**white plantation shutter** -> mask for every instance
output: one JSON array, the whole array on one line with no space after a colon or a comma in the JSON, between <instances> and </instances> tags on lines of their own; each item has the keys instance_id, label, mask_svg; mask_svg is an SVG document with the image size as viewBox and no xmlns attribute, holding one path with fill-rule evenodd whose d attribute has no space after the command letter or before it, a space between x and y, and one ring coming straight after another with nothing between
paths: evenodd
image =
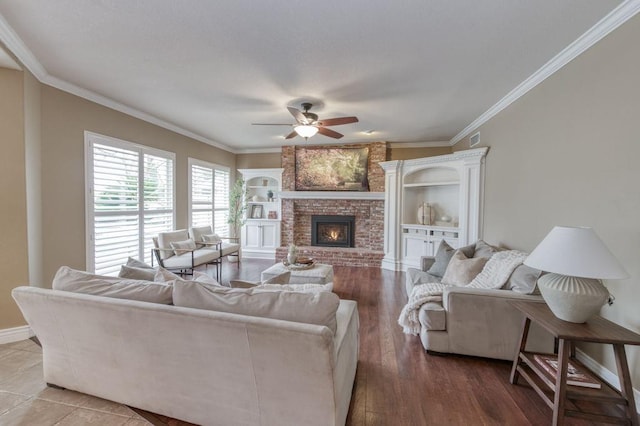
<instances>
[{"instance_id":1,"label":"white plantation shutter","mask_svg":"<svg viewBox=\"0 0 640 426\"><path fill-rule=\"evenodd\" d=\"M229 236L229 226L227 222L229 210L229 189L230 173L228 168L189 158L190 172L190 216L191 226L204 226L211 225L214 230L214 232L222 236Z\"/></svg>"},{"instance_id":2,"label":"white plantation shutter","mask_svg":"<svg viewBox=\"0 0 640 426\"><path fill-rule=\"evenodd\" d=\"M87 205L87 269L103 275L116 275L129 256L151 262L152 237L160 232L174 229L174 154L159 151L98 135L87 133L87 186L89 195Z\"/></svg>"}]
</instances>

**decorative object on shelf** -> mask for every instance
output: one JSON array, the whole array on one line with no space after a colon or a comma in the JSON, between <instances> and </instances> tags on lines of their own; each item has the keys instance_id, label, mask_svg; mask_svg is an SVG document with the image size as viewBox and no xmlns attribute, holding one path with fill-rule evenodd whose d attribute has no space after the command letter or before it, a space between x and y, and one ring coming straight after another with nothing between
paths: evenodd
<instances>
[{"instance_id":1,"label":"decorative object on shelf","mask_svg":"<svg viewBox=\"0 0 640 426\"><path fill-rule=\"evenodd\" d=\"M260 200L260 199L259 195L253 195L251 199L251 201L255 202L259 202Z\"/></svg>"},{"instance_id":2,"label":"decorative object on shelf","mask_svg":"<svg viewBox=\"0 0 640 426\"><path fill-rule=\"evenodd\" d=\"M263 179L262 181L262 185L264 186L268 186L268 179Z\"/></svg>"},{"instance_id":3,"label":"decorative object on shelf","mask_svg":"<svg viewBox=\"0 0 640 426\"><path fill-rule=\"evenodd\" d=\"M272 190L268 190L267 193L267 201L271 202L272 201L273 201L274 194Z\"/></svg>"},{"instance_id":4,"label":"decorative object on shelf","mask_svg":"<svg viewBox=\"0 0 640 426\"><path fill-rule=\"evenodd\" d=\"M601 279L624 279L630 276L605 245L592 228L584 227L567 227L555 226L524 262L525 265L548 272L537 280L542 295L554 315L563 320L576 323L583 323L596 314L605 303L612 304L613 298L602 283Z\"/></svg>"},{"instance_id":5,"label":"decorative object on shelf","mask_svg":"<svg viewBox=\"0 0 640 426\"><path fill-rule=\"evenodd\" d=\"M263 206L261 205L252 205L251 212L251 218L255 219L259 219L263 217Z\"/></svg>"},{"instance_id":6,"label":"decorative object on shelf","mask_svg":"<svg viewBox=\"0 0 640 426\"><path fill-rule=\"evenodd\" d=\"M431 225L433 216L433 209L430 203L422 203L418 209L417 216L418 224L425 225Z\"/></svg>"},{"instance_id":7,"label":"decorative object on shelf","mask_svg":"<svg viewBox=\"0 0 640 426\"><path fill-rule=\"evenodd\" d=\"M293 244L291 244L288 249L287 260L288 264L292 265L296 263L298 250L297 247Z\"/></svg>"},{"instance_id":8,"label":"decorative object on shelf","mask_svg":"<svg viewBox=\"0 0 640 426\"><path fill-rule=\"evenodd\" d=\"M277 219L277 211L273 210L268 212L268 219Z\"/></svg>"}]
</instances>

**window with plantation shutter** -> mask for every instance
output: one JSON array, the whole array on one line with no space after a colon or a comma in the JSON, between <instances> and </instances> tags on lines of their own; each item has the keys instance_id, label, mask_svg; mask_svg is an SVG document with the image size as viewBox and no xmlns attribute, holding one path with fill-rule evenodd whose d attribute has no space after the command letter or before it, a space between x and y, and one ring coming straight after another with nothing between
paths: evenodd
<instances>
[{"instance_id":1,"label":"window with plantation shutter","mask_svg":"<svg viewBox=\"0 0 640 426\"><path fill-rule=\"evenodd\" d=\"M190 191L189 198L191 226L204 226L211 225L215 233L222 236L229 236L229 224L227 223L229 211L229 193L230 173L229 168L189 158L189 179Z\"/></svg>"},{"instance_id":2,"label":"window with plantation shutter","mask_svg":"<svg viewBox=\"0 0 640 426\"><path fill-rule=\"evenodd\" d=\"M174 166L175 158L174 154L87 132L86 137L87 233L87 269L98 274L115 275L130 256L151 263L152 238L160 232L174 230Z\"/></svg>"}]
</instances>

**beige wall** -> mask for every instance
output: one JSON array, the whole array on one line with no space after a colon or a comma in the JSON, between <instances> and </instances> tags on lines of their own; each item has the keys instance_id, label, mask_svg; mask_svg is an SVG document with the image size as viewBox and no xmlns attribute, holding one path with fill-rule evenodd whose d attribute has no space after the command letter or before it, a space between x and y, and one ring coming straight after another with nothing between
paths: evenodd
<instances>
[{"instance_id":1,"label":"beige wall","mask_svg":"<svg viewBox=\"0 0 640 426\"><path fill-rule=\"evenodd\" d=\"M236 167L239 169L266 168L281 168L281 155L280 151L275 153L244 154L238 154L236 157Z\"/></svg>"},{"instance_id":2,"label":"beige wall","mask_svg":"<svg viewBox=\"0 0 640 426\"><path fill-rule=\"evenodd\" d=\"M0 236L0 269L2 276L0 283L0 329L15 327L26 324L10 294L13 287L28 284L27 224L25 170L24 123L24 98L23 72L0 68L0 137L2 152L0 159Z\"/></svg>"},{"instance_id":3,"label":"beige wall","mask_svg":"<svg viewBox=\"0 0 640 426\"><path fill-rule=\"evenodd\" d=\"M44 278L46 287L57 269L62 265L85 269L85 223L84 130L176 153L176 227L183 228L188 226L188 199L187 162L190 157L230 167L235 172L235 155L151 124L48 86L42 86L42 180L44 231Z\"/></svg>"},{"instance_id":4,"label":"beige wall","mask_svg":"<svg viewBox=\"0 0 640 426\"><path fill-rule=\"evenodd\" d=\"M601 309L603 316L640 333L640 223L638 219L640 210L640 131L638 125L640 113L640 85L638 81L640 66L640 15L638 15L481 127L481 141L490 148L486 162L486 183L484 236L487 241L529 251L533 249L554 225L577 225L592 226L631 275L630 279L605 283L616 298L615 305ZM588 347L588 354L615 373L616 369L610 348L593 345ZM627 347L634 386L640 389L640 350L636 347ZM468 148L468 139L455 145L456 150Z\"/></svg>"},{"instance_id":5,"label":"beige wall","mask_svg":"<svg viewBox=\"0 0 640 426\"><path fill-rule=\"evenodd\" d=\"M389 148L387 150L387 154L388 160L403 160L421 158L449 154L453 153L452 147L435 147L413 148L394 148L393 144L389 144Z\"/></svg>"}]
</instances>

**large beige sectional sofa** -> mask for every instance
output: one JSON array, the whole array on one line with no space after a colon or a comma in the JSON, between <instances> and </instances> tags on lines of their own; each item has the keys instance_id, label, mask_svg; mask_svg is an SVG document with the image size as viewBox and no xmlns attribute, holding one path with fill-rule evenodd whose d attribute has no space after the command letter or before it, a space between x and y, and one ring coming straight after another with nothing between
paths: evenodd
<instances>
[{"instance_id":1,"label":"large beige sectional sofa","mask_svg":"<svg viewBox=\"0 0 640 426\"><path fill-rule=\"evenodd\" d=\"M446 286L442 293L442 301L430 301L420 307L418 317L420 324L419 335L423 346L428 352L460 354L507 360L513 360L517 352L524 318L523 314L511 305L511 301L530 301L536 303L545 303L541 296L535 290L535 282L537 275L531 276L532 271L527 271L527 266L516 270L502 288L498 289L471 288L463 286ZM410 296L415 286L430 283L440 283L442 276L432 275L427 271L432 270L437 258L427 256L422 258L421 269L408 269L406 276L406 296ZM553 351L553 337L536 324L532 324L527 343L527 350L549 353ZM481 241L475 251L477 256L478 250L482 251L481 256L491 256L492 248ZM525 288L522 282L534 280L530 288ZM471 250L469 258L474 256L474 248L470 246L465 250Z\"/></svg>"},{"instance_id":2,"label":"large beige sectional sofa","mask_svg":"<svg viewBox=\"0 0 640 426\"><path fill-rule=\"evenodd\" d=\"M343 425L348 412L357 364L358 348L358 313L355 301L340 300L332 293L261 292L254 289L217 289L191 282L174 282L169 292L157 283L139 284L146 287L134 292L138 300L124 299L115 293L107 296L31 287L19 287L13 290L13 296L43 347L44 379L48 383L193 423L207 425ZM256 305L268 304L271 311L293 307L281 317L277 314L270 317L248 315ZM172 295L173 305L143 301L147 293L165 302L167 294ZM247 298L255 299L244 308L240 307ZM233 314L235 305L240 313Z\"/></svg>"}]
</instances>

